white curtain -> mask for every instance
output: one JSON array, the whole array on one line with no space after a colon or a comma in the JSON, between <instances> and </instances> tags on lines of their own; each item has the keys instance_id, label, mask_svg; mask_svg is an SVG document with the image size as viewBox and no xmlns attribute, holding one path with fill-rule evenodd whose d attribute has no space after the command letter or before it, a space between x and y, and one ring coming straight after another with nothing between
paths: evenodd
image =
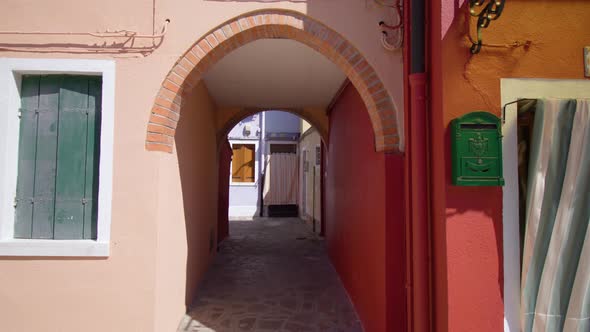
<instances>
[{"instance_id":1,"label":"white curtain","mask_svg":"<svg viewBox=\"0 0 590 332\"><path fill-rule=\"evenodd\" d=\"M269 155L269 160L266 169L263 196L264 194L264 205L278 205L297 204L298 184L298 161L297 154L289 153L274 153Z\"/></svg>"},{"instance_id":2,"label":"white curtain","mask_svg":"<svg viewBox=\"0 0 590 332\"><path fill-rule=\"evenodd\" d=\"M521 330L525 332L590 332L590 235L588 225L590 218L590 112L588 100L548 100L538 100L529 163L526 217L526 228L523 249L521 300Z\"/></svg>"}]
</instances>

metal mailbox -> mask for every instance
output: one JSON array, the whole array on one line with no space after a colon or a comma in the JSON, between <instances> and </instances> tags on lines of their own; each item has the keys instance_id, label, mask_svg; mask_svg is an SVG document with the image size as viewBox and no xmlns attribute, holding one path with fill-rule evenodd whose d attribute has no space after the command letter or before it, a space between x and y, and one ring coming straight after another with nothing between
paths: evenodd
<instances>
[{"instance_id":1,"label":"metal mailbox","mask_svg":"<svg viewBox=\"0 0 590 332\"><path fill-rule=\"evenodd\" d=\"M478 111L467 114L452 121L451 126L452 170L452 180L454 185L463 186L503 186L504 182L502 168L502 143L501 122L499 118L492 114L487 112Z\"/></svg>"}]
</instances>

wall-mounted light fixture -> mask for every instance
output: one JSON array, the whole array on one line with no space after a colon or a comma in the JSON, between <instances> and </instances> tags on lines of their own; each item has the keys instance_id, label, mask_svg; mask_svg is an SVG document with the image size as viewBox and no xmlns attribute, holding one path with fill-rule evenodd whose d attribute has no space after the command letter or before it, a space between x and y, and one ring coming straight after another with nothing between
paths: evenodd
<instances>
[{"instance_id":1,"label":"wall-mounted light fixture","mask_svg":"<svg viewBox=\"0 0 590 332\"><path fill-rule=\"evenodd\" d=\"M243 131L243 136L249 137L251 133L251 126L247 124L245 126L244 124Z\"/></svg>"},{"instance_id":2,"label":"wall-mounted light fixture","mask_svg":"<svg viewBox=\"0 0 590 332\"><path fill-rule=\"evenodd\" d=\"M482 47L482 29L486 28L490 25L491 21L498 19L501 16L506 0L469 0L470 11L470 15L477 18L477 41L471 40L472 44L470 50L473 55L479 53Z\"/></svg>"}]
</instances>

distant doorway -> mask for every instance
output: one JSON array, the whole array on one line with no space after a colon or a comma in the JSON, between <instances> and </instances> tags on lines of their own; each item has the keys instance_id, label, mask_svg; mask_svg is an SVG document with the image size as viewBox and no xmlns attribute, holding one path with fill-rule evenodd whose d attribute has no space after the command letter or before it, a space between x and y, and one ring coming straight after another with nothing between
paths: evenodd
<instances>
[{"instance_id":1,"label":"distant doorway","mask_svg":"<svg viewBox=\"0 0 590 332\"><path fill-rule=\"evenodd\" d=\"M298 182L298 167L297 142L269 142L269 149L270 153L267 157L266 163L265 184L263 191L263 203L269 217L298 217L298 199L299 193Z\"/></svg>"}]
</instances>

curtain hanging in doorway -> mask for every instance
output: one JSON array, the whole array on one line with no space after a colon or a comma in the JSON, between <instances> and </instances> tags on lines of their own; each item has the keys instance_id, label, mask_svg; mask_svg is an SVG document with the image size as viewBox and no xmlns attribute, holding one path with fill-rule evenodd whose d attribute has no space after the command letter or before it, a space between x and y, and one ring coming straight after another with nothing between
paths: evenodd
<instances>
[{"instance_id":1,"label":"curtain hanging in doorway","mask_svg":"<svg viewBox=\"0 0 590 332\"><path fill-rule=\"evenodd\" d=\"M282 205L297 204L298 182L298 163L297 154L289 153L270 153L264 184L264 205Z\"/></svg>"},{"instance_id":2,"label":"curtain hanging in doorway","mask_svg":"<svg viewBox=\"0 0 590 332\"><path fill-rule=\"evenodd\" d=\"M521 301L521 330L527 332L577 332L590 331L590 230L588 226L590 218L590 109L589 100L565 100L548 99L539 101L535 113L534 127L529 164L526 216L526 227L523 250Z\"/></svg>"}]
</instances>

